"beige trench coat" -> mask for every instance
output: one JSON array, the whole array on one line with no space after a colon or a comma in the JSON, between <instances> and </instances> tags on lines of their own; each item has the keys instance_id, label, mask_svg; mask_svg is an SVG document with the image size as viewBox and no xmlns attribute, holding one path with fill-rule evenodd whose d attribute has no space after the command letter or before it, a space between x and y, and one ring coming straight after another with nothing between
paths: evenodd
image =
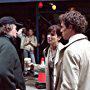
<instances>
[{"instance_id":1,"label":"beige trench coat","mask_svg":"<svg viewBox=\"0 0 90 90\"><path fill-rule=\"evenodd\" d=\"M69 43L65 46L65 48L61 50L60 57L59 62L58 60L57 72L57 76L56 81L55 90L90 90L90 83L89 85L90 81L90 42L88 41L86 36L82 34L77 34L73 36L69 39Z\"/></svg>"},{"instance_id":2,"label":"beige trench coat","mask_svg":"<svg viewBox=\"0 0 90 90\"><path fill-rule=\"evenodd\" d=\"M46 56L45 58L46 66L45 70L46 76L46 88L47 90L51 90L51 89L50 82L51 84L50 79L50 74L49 67L48 62L49 64L49 58L48 60L49 56L50 52L49 54L50 47L48 50L47 58ZM54 70L54 75L56 75L56 66L58 61L59 55L60 50L65 46L61 43L59 43L57 47L57 49L55 58L54 67L55 65ZM56 81L56 78L54 78L54 81Z\"/></svg>"}]
</instances>

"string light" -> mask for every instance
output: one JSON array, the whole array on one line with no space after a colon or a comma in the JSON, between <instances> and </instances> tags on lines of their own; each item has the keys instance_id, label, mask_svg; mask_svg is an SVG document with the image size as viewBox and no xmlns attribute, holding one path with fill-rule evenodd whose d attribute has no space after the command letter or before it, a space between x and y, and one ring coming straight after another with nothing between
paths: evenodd
<instances>
[{"instance_id":1,"label":"string light","mask_svg":"<svg viewBox=\"0 0 90 90\"><path fill-rule=\"evenodd\" d=\"M52 8L54 10L56 10L56 5L53 5Z\"/></svg>"},{"instance_id":2,"label":"string light","mask_svg":"<svg viewBox=\"0 0 90 90\"><path fill-rule=\"evenodd\" d=\"M56 5L55 5L52 3L49 4L51 5L53 10L56 10Z\"/></svg>"}]
</instances>

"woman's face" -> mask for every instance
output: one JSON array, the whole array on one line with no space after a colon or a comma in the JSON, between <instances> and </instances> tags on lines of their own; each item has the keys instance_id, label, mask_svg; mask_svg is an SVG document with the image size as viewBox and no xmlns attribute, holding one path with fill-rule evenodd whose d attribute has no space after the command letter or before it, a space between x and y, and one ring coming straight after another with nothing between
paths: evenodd
<instances>
[{"instance_id":1,"label":"woman's face","mask_svg":"<svg viewBox=\"0 0 90 90\"><path fill-rule=\"evenodd\" d=\"M56 45L57 44L59 39L58 38L57 33L56 35L56 30L52 30L48 36L47 37L47 41L48 41L50 45Z\"/></svg>"},{"instance_id":2,"label":"woman's face","mask_svg":"<svg viewBox=\"0 0 90 90\"><path fill-rule=\"evenodd\" d=\"M31 36L32 36L34 32L32 31L34 30L29 29L28 33L30 37Z\"/></svg>"},{"instance_id":3,"label":"woman's face","mask_svg":"<svg viewBox=\"0 0 90 90\"><path fill-rule=\"evenodd\" d=\"M58 43L58 39L57 34L52 35L51 33L51 45L55 45L54 46Z\"/></svg>"}]
</instances>

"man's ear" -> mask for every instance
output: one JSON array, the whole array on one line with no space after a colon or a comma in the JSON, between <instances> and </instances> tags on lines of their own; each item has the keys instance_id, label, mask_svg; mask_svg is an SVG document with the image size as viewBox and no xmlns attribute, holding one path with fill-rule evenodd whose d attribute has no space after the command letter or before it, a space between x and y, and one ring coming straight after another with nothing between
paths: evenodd
<instances>
[{"instance_id":1,"label":"man's ear","mask_svg":"<svg viewBox=\"0 0 90 90\"><path fill-rule=\"evenodd\" d=\"M73 28L73 26L71 25L69 25L69 29L72 30Z\"/></svg>"}]
</instances>

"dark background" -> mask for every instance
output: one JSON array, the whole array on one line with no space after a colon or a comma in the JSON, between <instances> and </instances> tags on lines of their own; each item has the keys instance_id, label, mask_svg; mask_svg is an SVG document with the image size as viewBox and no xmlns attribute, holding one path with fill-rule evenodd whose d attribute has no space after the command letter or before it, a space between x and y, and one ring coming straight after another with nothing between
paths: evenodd
<instances>
[{"instance_id":1,"label":"dark background","mask_svg":"<svg viewBox=\"0 0 90 90\"><path fill-rule=\"evenodd\" d=\"M36 17L38 17L38 22L39 30L41 33L43 28L46 31L46 30L48 27L49 25L50 27L50 23L52 24L56 24L58 21L58 16L63 13L67 11L69 8L74 7L75 7L75 9L79 11L86 16L87 19L89 23L88 28L90 28L90 1L82 0L64 0L62 1L43 1L42 4L43 2L43 7L38 9L38 12L36 12L36 7L37 9L38 5L39 2L14 2L13 1L11 2L0 3L0 17L7 16L11 16L15 18L16 18L16 20L24 25L24 26L29 27L34 27L32 28L36 29ZM56 5L57 7L57 9L56 10L52 10L50 3L52 3ZM21 0L23 1L25 0ZM43 23L43 27L42 26Z\"/></svg>"}]
</instances>

